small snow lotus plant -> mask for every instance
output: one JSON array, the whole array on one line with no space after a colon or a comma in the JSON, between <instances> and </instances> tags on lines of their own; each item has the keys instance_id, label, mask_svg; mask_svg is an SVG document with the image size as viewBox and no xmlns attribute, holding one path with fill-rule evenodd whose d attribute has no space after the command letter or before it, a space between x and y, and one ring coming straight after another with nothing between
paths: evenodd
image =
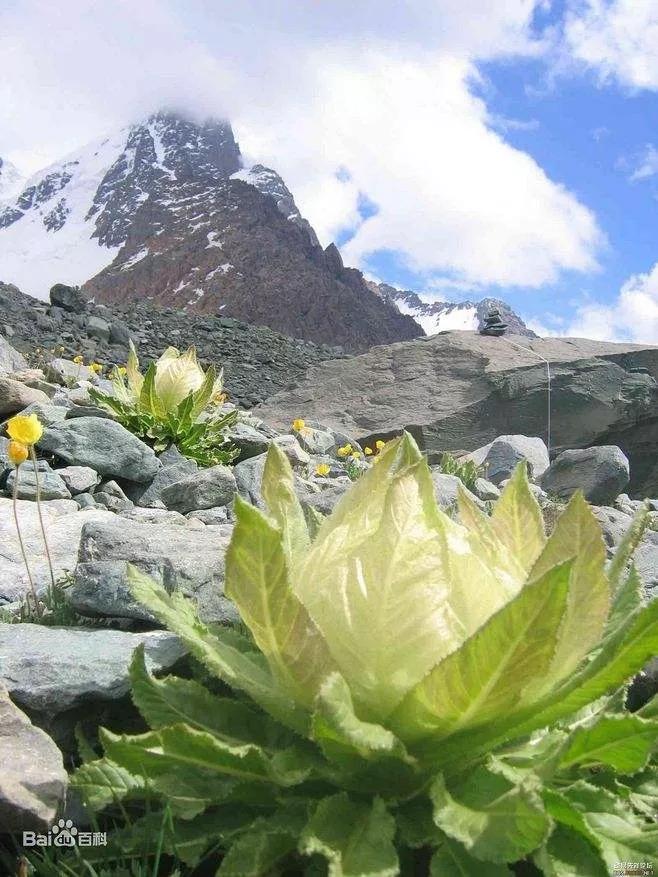
<instances>
[{"instance_id":1,"label":"small snow lotus plant","mask_svg":"<svg viewBox=\"0 0 658 877\"><path fill-rule=\"evenodd\" d=\"M219 697L192 680L151 677L138 651L131 668L134 701L152 730L134 737L101 731L106 756L80 766L72 781L95 810L147 796L151 810L159 800L172 818L161 848L193 865L208 848L221 849L220 877L270 874L409 875L500 877L522 862L546 875L606 875L621 861L650 861L658 850L658 770L652 756L658 737L658 703L654 700L633 715L624 709L624 685L658 649L658 601L642 606L638 576L626 566L642 525L638 522L607 571L601 530L582 496L574 496L548 539L523 468L517 469L489 518L462 495L460 524L438 510L428 467L409 435L391 443L311 537L296 495L290 466L275 444L269 449L263 484L266 512L236 499L237 522L226 559L226 591L235 602L252 637L199 622L192 605L179 593L170 594L133 568L132 593L185 642L191 653L236 693ZM151 830L152 811L114 839L124 855Z\"/></svg>"},{"instance_id":2,"label":"small snow lotus plant","mask_svg":"<svg viewBox=\"0 0 658 877\"><path fill-rule=\"evenodd\" d=\"M109 394L92 387L89 392L93 400L114 415L117 420L134 434L151 442L158 452L173 443L186 456L205 466L231 462L238 454L225 437L226 430L237 420L237 412L220 413L220 408L226 397L222 388L222 376L211 365L205 373L199 364L193 347L181 354L176 348L169 347L156 362L151 364L143 376L140 370L136 351L131 342L129 356L125 368L114 368L111 379L113 393Z\"/></svg>"}]
</instances>

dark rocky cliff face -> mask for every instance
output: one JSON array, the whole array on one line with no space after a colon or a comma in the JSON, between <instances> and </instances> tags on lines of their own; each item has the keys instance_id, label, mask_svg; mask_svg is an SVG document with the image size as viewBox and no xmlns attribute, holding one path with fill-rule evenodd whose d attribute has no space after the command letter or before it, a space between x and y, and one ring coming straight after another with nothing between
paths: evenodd
<instances>
[{"instance_id":1,"label":"dark rocky cliff face","mask_svg":"<svg viewBox=\"0 0 658 877\"><path fill-rule=\"evenodd\" d=\"M367 285L359 271L345 268L334 245L324 250L314 243L305 226L289 221L277 205L276 198L241 180L202 175L192 180L161 179L155 192L134 211L125 244L111 264L84 285L84 292L98 301L123 304L148 297L156 305L187 309L192 312L230 316L314 342L337 344L351 351L362 351L373 345L411 338L424 334L416 322L376 295Z\"/></svg>"}]
</instances>

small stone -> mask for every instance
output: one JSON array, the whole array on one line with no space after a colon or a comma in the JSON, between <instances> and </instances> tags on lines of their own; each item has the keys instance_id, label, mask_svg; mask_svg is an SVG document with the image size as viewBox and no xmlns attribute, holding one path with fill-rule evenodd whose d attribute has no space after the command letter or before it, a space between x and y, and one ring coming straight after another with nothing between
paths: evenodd
<instances>
[{"instance_id":1,"label":"small stone","mask_svg":"<svg viewBox=\"0 0 658 877\"><path fill-rule=\"evenodd\" d=\"M232 501L237 489L235 476L230 468L220 464L197 472L164 488L161 492L161 497L166 507L180 512L184 514L190 511L226 505Z\"/></svg>"},{"instance_id":2,"label":"small stone","mask_svg":"<svg viewBox=\"0 0 658 877\"><path fill-rule=\"evenodd\" d=\"M46 394L39 390L31 388L17 381L11 379L5 376L0 375L0 417L2 417L20 412L33 402L49 404L49 398Z\"/></svg>"},{"instance_id":3,"label":"small stone","mask_svg":"<svg viewBox=\"0 0 658 877\"><path fill-rule=\"evenodd\" d=\"M28 365L26 360L18 351L13 348L5 338L0 335L0 374L12 373L19 370L26 369Z\"/></svg>"},{"instance_id":4,"label":"small stone","mask_svg":"<svg viewBox=\"0 0 658 877\"><path fill-rule=\"evenodd\" d=\"M46 364L44 369L47 379L55 382L63 386L73 386L78 382L83 380L90 381L94 374L88 367L63 358L56 358Z\"/></svg>"},{"instance_id":5,"label":"small stone","mask_svg":"<svg viewBox=\"0 0 658 877\"><path fill-rule=\"evenodd\" d=\"M327 454L333 451L336 447L336 442L332 433L327 430L316 429L306 426L296 433L296 437L303 450L313 455L318 455Z\"/></svg>"},{"instance_id":6,"label":"small stone","mask_svg":"<svg viewBox=\"0 0 658 877\"><path fill-rule=\"evenodd\" d=\"M91 508L96 507L96 503L92 494L90 493L81 493L74 496L74 498L80 509Z\"/></svg>"},{"instance_id":7,"label":"small stone","mask_svg":"<svg viewBox=\"0 0 658 877\"><path fill-rule=\"evenodd\" d=\"M288 434L277 436L274 441L286 455L293 468L297 468L307 465L310 461L310 456L301 446L295 435Z\"/></svg>"},{"instance_id":8,"label":"small stone","mask_svg":"<svg viewBox=\"0 0 658 877\"><path fill-rule=\"evenodd\" d=\"M266 452L271 441L271 437L269 437L261 431L248 424L237 422L227 433L227 439L240 450L239 460L245 460Z\"/></svg>"},{"instance_id":9,"label":"small stone","mask_svg":"<svg viewBox=\"0 0 658 877\"><path fill-rule=\"evenodd\" d=\"M495 500L501 496L501 490L496 485L484 478L479 477L475 481L472 493L483 501L490 501Z\"/></svg>"},{"instance_id":10,"label":"small stone","mask_svg":"<svg viewBox=\"0 0 658 877\"><path fill-rule=\"evenodd\" d=\"M14 487L18 478L17 498L27 500L37 500L37 479L40 489L40 498L44 500L69 499L71 495L65 483L58 473L52 470L47 461L38 460L36 470L32 460L28 460L17 469L13 468L7 479L7 493L13 495Z\"/></svg>"},{"instance_id":11,"label":"small stone","mask_svg":"<svg viewBox=\"0 0 658 877\"><path fill-rule=\"evenodd\" d=\"M457 509L458 492L462 489L479 508L484 509L485 507L482 501L476 496L468 490L457 476L442 473L438 468L431 468L431 475L434 485L434 490L437 503L442 510L449 514L454 514Z\"/></svg>"},{"instance_id":12,"label":"small stone","mask_svg":"<svg viewBox=\"0 0 658 877\"><path fill-rule=\"evenodd\" d=\"M108 341L110 337L110 332L111 326L107 321L97 316L92 315L87 318L86 325L87 332L90 337L94 337L101 341Z\"/></svg>"},{"instance_id":13,"label":"small stone","mask_svg":"<svg viewBox=\"0 0 658 877\"><path fill-rule=\"evenodd\" d=\"M98 473L90 467L86 466L67 466L56 470L57 474L62 478L72 495L90 492L91 493L99 483L101 479Z\"/></svg>"},{"instance_id":14,"label":"small stone","mask_svg":"<svg viewBox=\"0 0 658 877\"><path fill-rule=\"evenodd\" d=\"M187 513L186 518L200 521L206 525L220 525L230 522L230 510L226 505L212 508L192 511Z\"/></svg>"}]
</instances>

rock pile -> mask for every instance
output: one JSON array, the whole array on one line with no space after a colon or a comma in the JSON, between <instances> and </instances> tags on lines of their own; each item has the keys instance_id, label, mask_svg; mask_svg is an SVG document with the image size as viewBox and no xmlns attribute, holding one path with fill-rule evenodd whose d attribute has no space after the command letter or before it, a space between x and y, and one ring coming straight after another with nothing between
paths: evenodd
<instances>
[{"instance_id":1,"label":"rock pile","mask_svg":"<svg viewBox=\"0 0 658 877\"><path fill-rule=\"evenodd\" d=\"M184 349L195 344L201 360L223 364L227 391L237 403L251 407L300 377L308 367L326 359L344 355L342 349L291 338L264 327L251 325L233 318L188 313L185 309L154 308L148 300L123 307L119 305L107 306L88 303L77 289L60 285L53 287L50 304L22 294L16 287L0 282L0 367L10 371L27 367L27 360L16 358L21 350L33 365L41 366L52 358L52 350L71 361L78 354L87 362L95 361L105 366L125 363L129 338L133 340L145 364L159 356L169 344ZM77 365L72 366L73 375L88 375ZM4 349L10 349L8 342L15 348L10 362Z\"/></svg>"}]
</instances>

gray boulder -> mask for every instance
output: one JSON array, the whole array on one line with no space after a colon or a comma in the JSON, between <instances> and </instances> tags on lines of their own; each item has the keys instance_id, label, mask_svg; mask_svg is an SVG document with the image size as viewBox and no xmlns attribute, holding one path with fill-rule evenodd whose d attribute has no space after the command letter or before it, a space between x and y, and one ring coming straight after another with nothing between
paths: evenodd
<instances>
[{"instance_id":1,"label":"gray boulder","mask_svg":"<svg viewBox=\"0 0 658 877\"><path fill-rule=\"evenodd\" d=\"M26 407L21 413L29 415L35 413L44 428L63 422L66 418L68 409L64 405L46 404L38 402L33 402Z\"/></svg>"},{"instance_id":2,"label":"gray boulder","mask_svg":"<svg viewBox=\"0 0 658 877\"><path fill-rule=\"evenodd\" d=\"M264 453L243 461L234 466L233 472L236 483L237 492L242 499L260 508L264 507L261 490L261 485L266 458L266 454Z\"/></svg>"},{"instance_id":3,"label":"gray boulder","mask_svg":"<svg viewBox=\"0 0 658 877\"><path fill-rule=\"evenodd\" d=\"M0 625L0 683L4 684L13 700L22 707L52 716L91 700L116 700L129 691L128 669L134 651L140 644L144 644L147 665L154 671L168 669L186 653L183 645L175 635L164 631L134 633L105 629L59 628L33 624Z\"/></svg>"},{"instance_id":4,"label":"gray boulder","mask_svg":"<svg viewBox=\"0 0 658 877\"><path fill-rule=\"evenodd\" d=\"M11 373L28 368L27 362L23 356L9 344L9 343L0 333L0 374Z\"/></svg>"},{"instance_id":5,"label":"gray boulder","mask_svg":"<svg viewBox=\"0 0 658 877\"><path fill-rule=\"evenodd\" d=\"M97 524L93 523L83 529L74 581L69 593L71 604L82 614L123 617L144 620L153 620L148 610L134 600L130 592L127 575L127 564L132 563L170 591L177 589L195 600L202 618L206 621L224 621L237 618L232 605L223 595L224 571L224 557L231 535L231 527L207 527L199 523L198 528L165 522L148 523L132 520L129 527L121 517Z\"/></svg>"},{"instance_id":6,"label":"gray boulder","mask_svg":"<svg viewBox=\"0 0 658 877\"><path fill-rule=\"evenodd\" d=\"M466 459L471 460L478 465L484 466L487 480L496 485L509 478L519 462L525 460L528 464L529 475L531 479L538 480L550 465L547 447L541 438L518 435L505 435L497 438L491 443L468 454Z\"/></svg>"},{"instance_id":7,"label":"gray boulder","mask_svg":"<svg viewBox=\"0 0 658 877\"><path fill-rule=\"evenodd\" d=\"M55 358L46 365L44 369L47 379L66 387L70 387L81 381L90 381L94 376L94 372L88 367L63 358Z\"/></svg>"},{"instance_id":8,"label":"gray boulder","mask_svg":"<svg viewBox=\"0 0 658 877\"><path fill-rule=\"evenodd\" d=\"M185 517L189 520L197 520L206 525L212 526L225 524L231 521L230 509L226 506L217 507L189 512Z\"/></svg>"},{"instance_id":9,"label":"gray boulder","mask_svg":"<svg viewBox=\"0 0 658 877\"><path fill-rule=\"evenodd\" d=\"M67 466L56 470L59 477L63 480L70 492L74 495L82 493L93 492L94 488L98 485L101 479L97 472L93 468L86 466Z\"/></svg>"},{"instance_id":10,"label":"gray boulder","mask_svg":"<svg viewBox=\"0 0 658 877\"><path fill-rule=\"evenodd\" d=\"M172 447L160 455L161 468L157 471L152 481L146 485L138 484L130 485L127 489L128 497L139 506L150 508L166 508L162 498L162 492L165 488L190 476L198 471L198 464L193 460L185 457Z\"/></svg>"},{"instance_id":11,"label":"gray boulder","mask_svg":"<svg viewBox=\"0 0 658 877\"><path fill-rule=\"evenodd\" d=\"M115 477L137 482L150 482L161 466L153 450L118 423L107 419L92 417L83 417L65 421L46 429L39 443L40 447L51 452L69 464L92 467L101 475Z\"/></svg>"},{"instance_id":12,"label":"gray boulder","mask_svg":"<svg viewBox=\"0 0 658 877\"><path fill-rule=\"evenodd\" d=\"M86 522L107 520L114 517L110 512L98 509L79 510L77 503L71 499L44 501L41 507L56 579L75 569L81 530ZM0 603L20 600L29 590L29 583L16 534L11 499L0 498ZM50 584L50 576L44 550L36 503L26 500L18 500L18 516L31 570L38 590L42 590Z\"/></svg>"},{"instance_id":13,"label":"gray boulder","mask_svg":"<svg viewBox=\"0 0 658 877\"><path fill-rule=\"evenodd\" d=\"M302 430L296 433L297 440L303 449L308 453L312 455L319 455L331 453L336 447L336 441L332 432L328 430L312 428L306 425Z\"/></svg>"},{"instance_id":14,"label":"gray boulder","mask_svg":"<svg viewBox=\"0 0 658 877\"><path fill-rule=\"evenodd\" d=\"M281 449L288 459L293 468L298 468L306 466L310 461L310 456L301 446L297 436L290 434L286 434L275 437L274 441Z\"/></svg>"},{"instance_id":15,"label":"gray boulder","mask_svg":"<svg viewBox=\"0 0 658 877\"><path fill-rule=\"evenodd\" d=\"M227 439L240 450L239 460L245 460L266 452L274 434L271 430L260 430L248 424L244 423L238 421L227 433Z\"/></svg>"},{"instance_id":16,"label":"gray boulder","mask_svg":"<svg viewBox=\"0 0 658 877\"><path fill-rule=\"evenodd\" d=\"M300 497L303 506L312 508L326 516L332 513L335 507L345 494L351 485L351 482L338 482L323 490L317 493L307 493Z\"/></svg>"},{"instance_id":17,"label":"gray boulder","mask_svg":"<svg viewBox=\"0 0 658 877\"><path fill-rule=\"evenodd\" d=\"M26 715L12 703L5 688L0 685L0 763L3 767L0 773L0 822L3 832L16 832L25 830L46 831L53 821L64 799L68 780L61 753L50 737L42 730L34 726Z\"/></svg>"},{"instance_id":18,"label":"gray boulder","mask_svg":"<svg viewBox=\"0 0 658 877\"><path fill-rule=\"evenodd\" d=\"M6 376L0 375L0 417L11 415L20 412L33 402L49 403L49 398L45 393L40 390L31 388Z\"/></svg>"},{"instance_id":19,"label":"gray boulder","mask_svg":"<svg viewBox=\"0 0 658 877\"><path fill-rule=\"evenodd\" d=\"M75 313L79 313L85 310L87 300L85 296L78 287L74 287L63 284L55 284L51 289L49 295L51 304L65 311Z\"/></svg>"},{"instance_id":20,"label":"gray boulder","mask_svg":"<svg viewBox=\"0 0 658 877\"><path fill-rule=\"evenodd\" d=\"M475 480L474 487L472 492L482 501L488 501L495 500L500 497L501 491L498 486L483 478L480 477Z\"/></svg>"},{"instance_id":21,"label":"gray boulder","mask_svg":"<svg viewBox=\"0 0 658 877\"><path fill-rule=\"evenodd\" d=\"M57 472L52 470L46 460L38 460L36 470L32 461L28 460L20 466L18 470L14 468L10 473L7 480L7 493L13 495L14 487L18 478L18 485L17 494L18 498L28 500L36 500L37 494L37 476L39 484L41 499L46 500L69 499L71 494L66 484Z\"/></svg>"},{"instance_id":22,"label":"gray boulder","mask_svg":"<svg viewBox=\"0 0 658 877\"><path fill-rule=\"evenodd\" d=\"M221 464L194 473L162 489L160 493L161 498L166 508L175 510L184 514L191 511L225 505L232 501L237 489L235 476L230 468Z\"/></svg>"},{"instance_id":23,"label":"gray boulder","mask_svg":"<svg viewBox=\"0 0 658 877\"><path fill-rule=\"evenodd\" d=\"M598 446L591 448L568 450L561 453L552 463L541 479L541 486L544 491L561 499L567 499L578 490L582 490L585 497L589 502L602 505L612 504L629 482L629 461L625 454L616 446Z\"/></svg>"},{"instance_id":24,"label":"gray boulder","mask_svg":"<svg viewBox=\"0 0 658 877\"><path fill-rule=\"evenodd\" d=\"M471 332L452 331L427 338L374 347L363 355L329 360L311 367L295 385L275 394L254 409L254 414L277 428L288 429L291 421L302 414L309 425L322 424L337 432L355 436L362 445L408 429L427 452L476 450L504 434L545 435L547 424L547 369L540 356L551 364L551 443L553 452L603 443L619 445L631 462L630 496L658 496L658 466L653 450L658 442L658 347L561 338L531 339L522 336L488 337Z\"/></svg>"},{"instance_id":25,"label":"gray boulder","mask_svg":"<svg viewBox=\"0 0 658 877\"><path fill-rule=\"evenodd\" d=\"M96 338L101 341L109 341L111 326L107 321L97 316L92 315L87 318L86 325L87 334L91 337Z\"/></svg>"},{"instance_id":26,"label":"gray boulder","mask_svg":"<svg viewBox=\"0 0 658 877\"><path fill-rule=\"evenodd\" d=\"M484 503L476 496L468 490L457 476L442 473L437 468L432 468L431 473L436 501L440 508L448 514L452 515L456 512L459 490L463 489L476 505L482 509L485 509Z\"/></svg>"},{"instance_id":27,"label":"gray boulder","mask_svg":"<svg viewBox=\"0 0 658 877\"><path fill-rule=\"evenodd\" d=\"M658 596L658 531L647 529L633 557L633 562L645 586L647 596ZM607 507L594 508L594 513L601 525L609 556L613 554L632 523L632 516L615 509Z\"/></svg>"}]
</instances>

